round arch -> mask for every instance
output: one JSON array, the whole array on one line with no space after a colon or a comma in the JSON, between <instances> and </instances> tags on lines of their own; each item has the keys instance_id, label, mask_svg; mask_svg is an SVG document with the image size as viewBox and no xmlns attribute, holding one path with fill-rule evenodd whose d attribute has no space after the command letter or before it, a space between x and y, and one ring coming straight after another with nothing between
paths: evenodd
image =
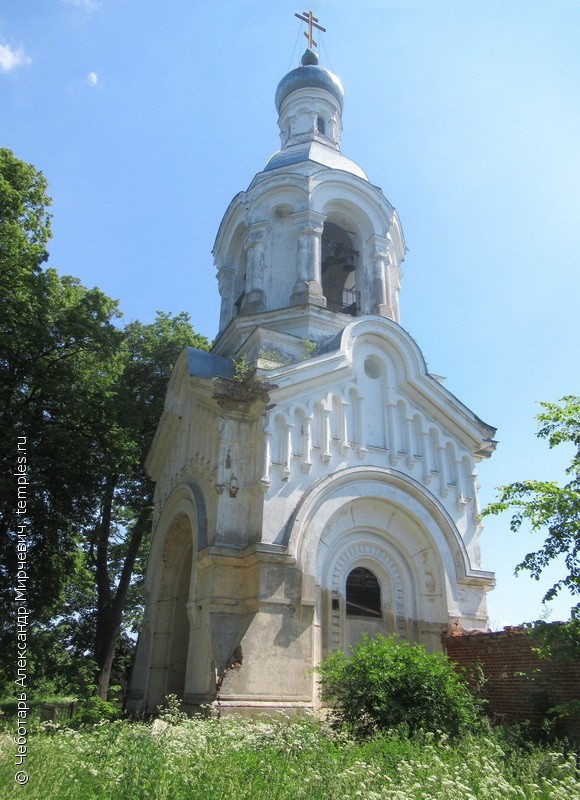
<instances>
[{"instance_id":1,"label":"round arch","mask_svg":"<svg viewBox=\"0 0 580 800\"><path fill-rule=\"evenodd\" d=\"M168 692L184 696L189 649L189 602L196 571L197 553L207 542L207 529L204 498L197 486L184 483L176 487L169 496L155 525L145 585L147 600L146 616L139 639L132 682L147 699L147 710L154 711Z\"/></svg>"},{"instance_id":2,"label":"round arch","mask_svg":"<svg viewBox=\"0 0 580 800\"><path fill-rule=\"evenodd\" d=\"M458 603L461 583L471 572L468 555L459 533L441 504L417 482L396 470L372 467L360 467L341 471L321 480L307 492L288 525L286 532L288 549L296 558L302 573L302 603L315 605L315 630L314 663L332 649L350 647L365 633L394 633L411 641L421 641L431 649L440 649L441 626L449 623L451 611ZM355 567L364 567L375 575L381 587L381 614L379 619L349 618L346 613L346 579Z\"/></svg>"},{"instance_id":3,"label":"round arch","mask_svg":"<svg viewBox=\"0 0 580 800\"><path fill-rule=\"evenodd\" d=\"M381 498L375 487L373 494L344 498L344 502L329 515L314 555L314 574L315 592L321 594L324 609L322 623L323 648L335 649L353 646L364 632L372 635L379 632L396 633L405 639L418 640L418 630L428 631L448 621L448 586L454 581L446 570L444 561L426 527L403 507L400 498ZM346 582L351 570L362 566L375 574L381 589L381 619L364 620L349 619L346 610ZM359 484L358 489L372 488Z\"/></svg>"},{"instance_id":4,"label":"round arch","mask_svg":"<svg viewBox=\"0 0 580 800\"><path fill-rule=\"evenodd\" d=\"M155 524L147 572L149 582L147 586L148 591L152 592L155 587L155 565L160 565L163 548L174 520L181 515L185 516L190 524L193 551L196 552L207 545L207 524L205 500L201 491L195 484L183 483L175 487L168 497Z\"/></svg>"},{"instance_id":5,"label":"round arch","mask_svg":"<svg viewBox=\"0 0 580 800\"><path fill-rule=\"evenodd\" d=\"M287 545L289 552L297 558L304 574L314 576L317 550L321 541L326 538L335 521L354 513L353 502L364 500L370 502L369 508L381 505L384 515L387 507L385 503L400 514L405 514L407 518L423 532L432 546L438 553L445 573L453 584L477 572L472 570L465 545L456 527L441 503L416 480L394 469L361 466L342 470L332 474L315 483L304 495L298 504L287 525L283 543ZM365 516L359 508L359 520ZM384 517L378 527L384 529ZM361 527L360 523L351 528Z\"/></svg>"},{"instance_id":6,"label":"round arch","mask_svg":"<svg viewBox=\"0 0 580 800\"><path fill-rule=\"evenodd\" d=\"M191 523L186 514L180 512L173 519L163 543L162 557L158 567L158 577L156 590L149 603L149 624L152 635L150 670L148 692L148 708L153 711L169 693L184 698L187 672L190 627L188 616L188 608L193 577L194 556Z\"/></svg>"},{"instance_id":7,"label":"round arch","mask_svg":"<svg viewBox=\"0 0 580 800\"><path fill-rule=\"evenodd\" d=\"M331 216L343 214L357 225L358 231L365 241L372 234L386 236L391 227L393 217L395 213L393 208L379 190L366 182L342 172L328 171L321 175L321 180L312 191L311 200L312 209L327 216Z\"/></svg>"}]
</instances>

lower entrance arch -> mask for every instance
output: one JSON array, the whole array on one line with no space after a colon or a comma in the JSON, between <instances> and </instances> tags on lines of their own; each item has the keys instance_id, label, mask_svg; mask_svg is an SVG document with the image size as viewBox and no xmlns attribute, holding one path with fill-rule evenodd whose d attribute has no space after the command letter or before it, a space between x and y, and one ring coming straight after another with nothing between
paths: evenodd
<instances>
[{"instance_id":1,"label":"lower entrance arch","mask_svg":"<svg viewBox=\"0 0 580 800\"><path fill-rule=\"evenodd\" d=\"M409 620L414 614L416 592L413 579L404 568L402 556L389 550L383 531L348 529L333 542L320 550L324 553L320 565L320 587L326 611L323 615L322 626L322 655L338 649L346 651L355 646L364 634L370 635L396 633L403 638L410 638Z\"/></svg>"},{"instance_id":2,"label":"lower entrance arch","mask_svg":"<svg viewBox=\"0 0 580 800\"><path fill-rule=\"evenodd\" d=\"M168 601L172 606L171 615L170 642L170 651L167 675L167 694L174 694L181 698L184 698L189 644L190 626L188 616L187 605L189 597L189 589L191 577L192 559L192 550L191 545L185 558L176 572L176 579L175 589Z\"/></svg>"},{"instance_id":3,"label":"lower entrance arch","mask_svg":"<svg viewBox=\"0 0 580 800\"><path fill-rule=\"evenodd\" d=\"M441 630L450 622L450 609L457 604L461 589L459 582L470 569L469 559L458 531L446 511L415 481L395 470L361 466L340 471L320 481L301 499L284 532L289 551L295 556L302 574L302 604L314 606L312 665L316 666L328 653L336 649L347 649L357 642L363 633L393 633L406 641L423 643L431 651L441 650ZM366 568L376 577L380 588L381 615L374 618L347 614L347 579L355 568Z\"/></svg>"},{"instance_id":4,"label":"lower entrance arch","mask_svg":"<svg viewBox=\"0 0 580 800\"><path fill-rule=\"evenodd\" d=\"M187 609L189 599L193 561L192 531L188 517L183 513L173 521L164 546L158 593L154 608L154 627L151 664L148 710L153 712L162 702L167 694L174 694L183 699L185 692L189 646L190 626Z\"/></svg>"}]
</instances>

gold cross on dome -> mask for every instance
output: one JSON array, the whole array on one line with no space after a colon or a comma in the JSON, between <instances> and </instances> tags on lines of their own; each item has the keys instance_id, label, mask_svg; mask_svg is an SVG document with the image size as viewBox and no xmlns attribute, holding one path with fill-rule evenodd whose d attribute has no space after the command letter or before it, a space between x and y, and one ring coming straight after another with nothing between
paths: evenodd
<instances>
[{"instance_id":1,"label":"gold cross on dome","mask_svg":"<svg viewBox=\"0 0 580 800\"><path fill-rule=\"evenodd\" d=\"M318 24L318 19L314 16L312 11L304 11L302 15L295 13L295 16L301 20L308 23L308 32L304 31L304 34L308 40L308 48L311 49L318 46L317 42L313 38L313 27L325 33L326 29Z\"/></svg>"}]
</instances>

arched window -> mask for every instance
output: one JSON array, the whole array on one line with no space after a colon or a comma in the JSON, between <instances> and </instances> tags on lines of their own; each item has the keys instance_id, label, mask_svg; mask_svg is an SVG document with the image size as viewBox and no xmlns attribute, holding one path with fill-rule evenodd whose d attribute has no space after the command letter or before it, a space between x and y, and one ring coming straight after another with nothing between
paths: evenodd
<instances>
[{"instance_id":1,"label":"arched window","mask_svg":"<svg viewBox=\"0 0 580 800\"><path fill-rule=\"evenodd\" d=\"M321 116L317 116L317 129L320 134L324 135L326 134L326 130L325 121Z\"/></svg>"},{"instance_id":2,"label":"arched window","mask_svg":"<svg viewBox=\"0 0 580 800\"><path fill-rule=\"evenodd\" d=\"M369 570L363 567L357 567L351 571L347 578L346 585L346 616L356 616L381 618L381 594L379 582L374 574Z\"/></svg>"},{"instance_id":3,"label":"arched window","mask_svg":"<svg viewBox=\"0 0 580 800\"><path fill-rule=\"evenodd\" d=\"M354 316L360 314L360 295L355 286L356 265L358 261L359 253L353 246L353 235L339 226L326 220L323 227L322 238L321 269L322 273L322 289L327 302L327 308Z\"/></svg>"}]
</instances>

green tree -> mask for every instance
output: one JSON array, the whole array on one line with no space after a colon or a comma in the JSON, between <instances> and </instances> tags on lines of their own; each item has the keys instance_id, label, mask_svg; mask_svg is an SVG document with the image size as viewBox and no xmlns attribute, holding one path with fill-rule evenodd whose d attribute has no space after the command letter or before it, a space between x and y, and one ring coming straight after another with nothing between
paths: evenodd
<instances>
[{"instance_id":1,"label":"green tree","mask_svg":"<svg viewBox=\"0 0 580 800\"><path fill-rule=\"evenodd\" d=\"M580 596L580 397L568 394L557 403L540 403L543 409L537 418L540 424L537 436L547 440L550 448L567 442L573 446L573 457L566 471L568 478L562 485L555 481L528 480L499 487L499 499L484 510L483 515L497 514L507 511L513 511L510 526L511 531L518 532L523 524L530 525L531 532L546 535L543 544L539 549L527 554L516 567L516 574L527 570L537 581L547 566L557 559L562 559L566 574L549 589L543 599L544 603L551 600L563 589L568 589L573 596ZM572 610L574 616L580 616L580 600Z\"/></svg>"},{"instance_id":2,"label":"green tree","mask_svg":"<svg viewBox=\"0 0 580 800\"><path fill-rule=\"evenodd\" d=\"M100 464L98 455L93 451L91 430L105 428L107 397L120 369L118 352L122 335L112 322L118 314L117 304L97 289L88 290L72 277L61 277L52 269L42 269L50 236L50 214L45 178L35 168L18 160L9 150L0 149L0 292L3 299L0 332L0 600L5 608L13 599L17 531L20 524L27 534L29 576L27 604L35 620L42 621L56 613L62 602L64 589L77 565L76 547L81 528L92 518ZM26 514L16 514L17 483L16 472L17 458L26 458Z\"/></svg>"},{"instance_id":3,"label":"green tree","mask_svg":"<svg viewBox=\"0 0 580 800\"><path fill-rule=\"evenodd\" d=\"M152 517L154 485L145 472L145 460L162 413L167 385L176 359L183 346L193 346L204 350L210 346L206 338L194 332L188 315L184 313L174 316L158 312L156 320L149 326L135 321L125 327L122 351L123 367L110 398L109 425L102 443L103 463L102 495L95 523L87 533L87 565L94 577L95 592L94 635L94 657L99 669L98 692L102 699L106 697L116 647L123 624L123 615L128 616L135 605L128 602L134 572L142 573L146 551L142 544L148 541Z\"/></svg>"},{"instance_id":4,"label":"green tree","mask_svg":"<svg viewBox=\"0 0 580 800\"><path fill-rule=\"evenodd\" d=\"M143 464L162 411L167 384L176 357L185 344L207 349L208 341L194 332L187 314L158 314L152 325L133 322L120 328L118 304L96 288L87 290L75 277L60 277L54 269L43 269L50 237L50 200L43 175L5 149L0 149L0 289L4 301L0 327L0 601L8 613L1 614L0 628L0 671L13 670L13 606L18 528L24 529L28 544L28 607L35 626L29 641L50 653L29 661L39 676L48 681L57 673L72 674L80 660L97 664L99 695L106 696L114 654L126 656L131 615L139 605L133 585L141 572L151 520L153 489ZM26 515L16 514L17 479L14 475L21 442L26 460Z\"/></svg>"}]
</instances>

